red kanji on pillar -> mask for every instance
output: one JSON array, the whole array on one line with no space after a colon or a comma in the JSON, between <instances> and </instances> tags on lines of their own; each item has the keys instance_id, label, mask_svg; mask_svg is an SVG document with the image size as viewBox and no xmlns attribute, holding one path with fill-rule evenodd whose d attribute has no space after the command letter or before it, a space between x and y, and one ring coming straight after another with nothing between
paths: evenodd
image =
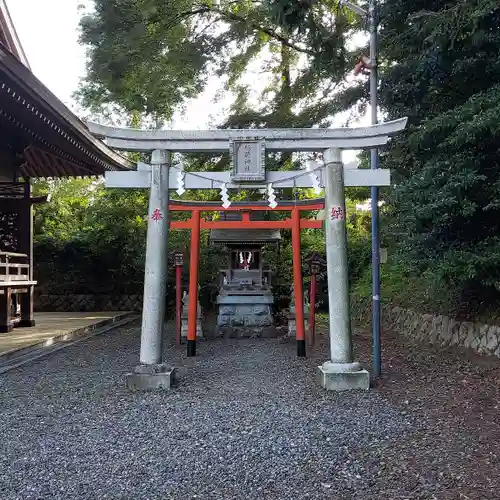
<instances>
[{"instance_id":1,"label":"red kanji on pillar","mask_svg":"<svg viewBox=\"0 0 500 500\"><path fill-rule=\"evenodd\" d=\"M334 207L332 207L331 212L331 220L343 220L345 217L344 210L342 207L338 206Z\"/></svg>"},{"instance_id":2,"label":"red kanji on pillar","mask_svg":"<svg viewBox=\"0 0 500 500\"><path fill-rule=\"evenodd\" d=\"M153 212L153 213L151 217L154 221L158 221L164 218L163 217L163 216L158 208L156 208Z\"/></svg>"}]
</instances>

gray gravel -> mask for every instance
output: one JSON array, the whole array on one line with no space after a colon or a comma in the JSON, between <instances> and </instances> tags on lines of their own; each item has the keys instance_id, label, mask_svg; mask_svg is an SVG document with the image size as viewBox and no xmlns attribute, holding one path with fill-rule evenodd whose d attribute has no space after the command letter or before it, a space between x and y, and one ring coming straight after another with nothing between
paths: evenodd
<instances>
[{"instance_id":1,"label":"gray gravel","mask_svg":"<svg viewBox=\"0 0 500 500\"><path fill-rule=\"evenodd\" d=\"M0 377L0 395L2 402L0 413L0 496L2 500L25 499L233 499L384 499L384 481L378 469L378 449L391 450L392 443L408 441L419 429L418 421L402 405L394 404L378 392L337 394L324 392L314 384L315 366L326 359L326 346L308 360L296 360L294 343L279 343L274 340L245 340L198 342L198 358L184 359L184 347L165 346L166 360L182 367L179 386L171 392L129 393L124 389L123 375L136 364L139 345L139 330L136 326L72 346L46 358Z\"/></svg>"}]
</instances>

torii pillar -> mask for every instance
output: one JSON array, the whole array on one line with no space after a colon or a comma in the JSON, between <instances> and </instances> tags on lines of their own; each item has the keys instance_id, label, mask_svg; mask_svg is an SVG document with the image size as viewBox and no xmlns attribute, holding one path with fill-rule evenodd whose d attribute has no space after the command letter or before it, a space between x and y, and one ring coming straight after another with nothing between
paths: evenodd
<instances>
[{"instance_id":1,"label":"torii pillar","mask_svg":"<svg viewBox=\"0 0 500 500\"><path fill-rule=\"evenodd\" d=\"M357 389L369 390L370 380L368 371L361 368L360 363L354 361L352 346L352 336L350 320L350 311L349 290L345 201L344 182L344 170L342 162L340 149L330 149L324 152L326 174L325 193L325 224L328 290L330 355L330 359L318 368L318 382L325 389L339 391Z\"/></svg>"},{"instance_id":2,"label":"torii pillar","mask_svg":"<svg viewBox=\"0 0 500 500\"><path fill-rule=\"evenodd\" d=\"M126 380L128 388L143 390L147 389L170 388L174 379L174 370L163 363L163 345L166 299L168 264L168 231L169 227L168 214L168 195L171 155L169 151L159 150L153 150L151 159L150 188L148 215L144 291L140 353L140 363L133 372L126 375Z\"/></svg>"}]
</instances>

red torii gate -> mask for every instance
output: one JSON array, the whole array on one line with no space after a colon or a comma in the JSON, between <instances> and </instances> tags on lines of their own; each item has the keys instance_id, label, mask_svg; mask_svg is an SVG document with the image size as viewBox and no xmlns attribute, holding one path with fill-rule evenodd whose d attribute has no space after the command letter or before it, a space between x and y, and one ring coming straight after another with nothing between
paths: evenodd
<instances>
[{"instance_id":1,"label":"red torii gate","mask_svg":"<svg viewBox=\"0 0 500 500\"><path fill-rule=\"evenodd\" d=\"M304 319L301 252L301 229L321 229L324 221L309 219L301 219L300 213L304 211L316 211L324 209L324 200L283 201L272 211L290 212L291 216L283 220L276 220L258 221L250 219L250 211L266 211L270 209L261 202L235 202L228 208L222 208L219 202L193 202L171 201L168 210L173 211L191 212L191 217L184 221L171 221L169 227L173 229L180 229L191 230L190 262L189 275L189 295L191 299L188 306L188 332L187 353L189 357L196 355L196 331L197 307L200 233L201 229L290 229L292 233L293 280L295 294L297 355L303 358L306 354ZM223 211L242 212L242 221L206 220L201 218L201 212L220 212Z\"/></svg>"}]
</instances>

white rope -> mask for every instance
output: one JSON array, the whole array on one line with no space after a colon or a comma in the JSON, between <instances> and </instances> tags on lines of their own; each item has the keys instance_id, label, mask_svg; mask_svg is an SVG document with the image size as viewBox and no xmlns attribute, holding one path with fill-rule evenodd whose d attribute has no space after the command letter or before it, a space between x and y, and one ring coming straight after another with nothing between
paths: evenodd
<instances>
[{"instance_id":1,"label":"white rope","mask_svg":"<svg viewBox=\"0 0 500 500\"><path fill-rule=\"evenodd\" d=\"M302 171L297 174L286 177L273 182L274 185L278 185L285 182L299 178L306 175L310 175L319 171L324 168L323 164L313 169ZM212 178L205 176L195 172L187 171L183 170L184 174L191 175L210 182L215 183L219 182ZM175 166L170 167L180 171L182 168Z\"/></svg>"},{"instance_id":2,"label":"white rope","mask_svg":"<svg viewBox=\"0 0 500 500\"><path fill-rule=\"evenodd\" d=\"M312 168L312 162L307 162L305 170L298 173L267 184L267 189L269 206L272 210L277 207L276 196L273 184L278 185L301 177L305 175L309 175L313 185L313 189L316 194L320 194L321 190L319 178L317 172L325 167L321 165L315 168ZM178 171L177 178L177 188L176 192L180 197L185 191L185 178L186 174L214 183L214 179L194 172L186 172L182 163L180 167L171 166ZM227 187L227 183L221 183L220 192L222 207L226 209L230 207L231 203Z\"/></svg>"}]
</instances>

